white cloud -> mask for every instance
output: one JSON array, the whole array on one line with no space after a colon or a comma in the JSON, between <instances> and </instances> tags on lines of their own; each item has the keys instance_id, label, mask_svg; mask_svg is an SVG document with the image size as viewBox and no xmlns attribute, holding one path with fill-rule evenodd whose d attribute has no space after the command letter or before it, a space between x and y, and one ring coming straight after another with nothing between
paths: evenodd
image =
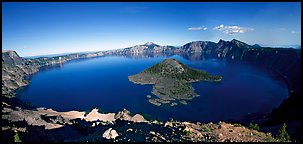
<instances>
[{"instance_id":1,"label":"white cloud","mask_svg":"<svg viewBox=\"0 0 303 144\"><path fill-rule=\"evenodd\" d=\"M296 31L291 31L292 34L300 34L302 32Z\"/></svg>"},{"instance_id":2,"label":"white cloud","mask_svg":"<svg viewBox=\"0 0 303 144\"><path fill-rule=\"evenodd\" d=\"M282 27L278 28L277 29L277 30L282 31L287 31L287 29Z\"/></svg>"},{"instance_id":3,"label":"white cloud","mask_svg":"<svg viewBox=\"0 0 303 144\"><path fill-rule=\"evenodd\" d=\"M207 27L203 26L201 27L192 27L188 28L188 30L193 31L207 30Z\"/></svg>"},{"instance_id":4,"label":"white cloud","mask_svg":"<svg viewBox=\"0 0 303 144\"><path fill-rule=\"evenodd\" d=\"M249 28L237 26L225 26L222 24L219 26L214 27L214 30L218 30L223 31L224 34L233 35L240 33L245 33L249 31L253 31L254 30L253 28Z\"/></svg>"},{"instance_id":5,"label":"white cloud","mask_svg":"<svg viewBox=\"0 0 303 144\"><path fill-rule=\"evenodd\" d=\"M224 29L224 25L222 23L221 25L214 28L214 29L219 30L223 30Z\"/></svg>"}]
</instances>

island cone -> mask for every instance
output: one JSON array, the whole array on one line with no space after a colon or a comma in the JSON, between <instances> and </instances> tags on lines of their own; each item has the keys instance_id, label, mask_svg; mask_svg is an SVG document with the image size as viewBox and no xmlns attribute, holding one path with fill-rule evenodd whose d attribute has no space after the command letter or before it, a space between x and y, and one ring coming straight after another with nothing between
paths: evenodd
<instances>
[{"instance_id":1,"label":"island cone","mask_svg":"<svg viewBox=\"0 0 303 144\"><path fill-rule=\"evenodd\" d=\"M168 58L157 64L137 74L128 77L130 81L131 81L137 84L153 84L153 89L152 93L158 98L153 98L149 96L149 102L155 105L159 106L162 104L169 104L172 106L176 105L179 103L184 104L188 103L184 100L189 100L199 95L194 92L194 89L190 83L192 82L205 81L221 81L222 77L220 76L213 76L203 71L190 68L175 59Z\"/></svg>"}]
</instances>

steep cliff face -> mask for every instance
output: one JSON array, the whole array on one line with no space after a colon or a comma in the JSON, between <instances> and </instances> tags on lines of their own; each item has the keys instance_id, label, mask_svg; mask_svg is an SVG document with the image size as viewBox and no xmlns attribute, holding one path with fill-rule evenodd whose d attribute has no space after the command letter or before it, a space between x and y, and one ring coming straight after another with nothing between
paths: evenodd
<instances>
[{"instance_id":1,"label":"steep cliff face","mask_svg":"<svg viewBox=\"0 0 303 144\"><path fill-rule=\"evenodd\" d=\"M276 125L285 122L294 122L303 120L300 116L302 112L303 106L301 103L302 102L301 73L301 49L283 48L254 47L244 43L237 40L227 41L220 40L214 47L207 47L202 49L201 55L196 53L192 54L184 51L185 58L194 59L199 59L206 57L210 57L236 62L245 62L249 64L269 70L288 86L289 92L289 97L283 101L283 102L278 108L274 109L269 116L269 120L264 124L271 125ZM196 49L202 46L201 42L193 42L186 45L186 49ZM295 132L294 137L300 137L296 139L302 139L299 135L302 135L302 122L301 125ZM209 50L208 54L202 50Z\"/></svg>"},{"instance_id":2,"label":"steep cliff face","mask_svg":"<svg viewBox=\"0 0 303 144\"><path fill-rule=\"evenodd\" d=\"M27 60L22 58L14 51L4 51L6 52L2 52L2 95L6 96L7 97L14 97L15 93L15 90L19 88L28 84L29 84L29 82L23 78L27 75L29 75L38 71L38 67L33 65L29 65L28 61Z\"/></svg>"},{"instance_id":3,"label":"steep cliff face","mask_svg":"<svg viewBox=\"0 0 303 144\"><path fill-rule=\"evenodd\" d=\"M255 48L257 49L252 49L243 52L243 56L241 60L239 61L244 61L252 63L266 68L269 69L284 79L285 83L289 86L290 92L293 91L298 90L301 86L301 71L300 67L301 63L300 51L298 50L293 49L275 48L277 49L269 48Z\"/></svg>"},{"instance_id":4,"label":"steep cliff face","mask_svg":"<svg viewBox=\"0 0 303 144\"><path fill-rule=\"evenodd\" d=\"M180 48L184 53L191 54L197 53L207 56L213 56L215 55L215 51L212 50L215 49L216 43L208 41L195 41L197 42L192 42L188 43L181 47Z\"/></svg>"},{"instance_id":5,"label":"steep cliff face","mask_svg":"<svg viewBox=\"0 0 303 144\"><path fill-rule=\"evenodd\" d=\"M20 57L19 56L15 51L4 51L2 54L2 62L13 65L22 65L23 63L23 59Z\"/></svg>"},{"instance_id":6,"label":"steep cliff face","mask_svg":"<svg viewBox=\"0 0 303 144\"><path fill-rule=\"evenodd\" d=\"M255 48L249 45L244 43L237 40L233 40L229 42L220 40L216 48L217 58L232 61L236 61L247 62L256 66L265 68L270 70L277 75L282 78L289 88L290 92L292 92L300 89L301 85L301 69L300 67L301 63L301 59L300 50L296 49L288 48L271 48L263 47Z\"/></svg>"},{"instance_id":7,"label":"steep cliff face","mask_svg":"<svg viewBox=\"0 0 303 144\"><path fill-rule=\"evenodd\" d=\"M240 41L234 39L231 41L226 41L220 40L216 46L216 51L215 49L218 58L220 58L230 60L235 60L233 59L239 60L243 58L243 52L244 52L252 48L254 48L253 47Z\"/></svg>"},{"instance_id":8,"label":"steep cliff face","mask_svg":"<svg viewBox=\"0 0 303 144\"><path fill-rule=\"evenodd\" d=\"M104 52L91 53L79 54L72 54L60 56L52 57L42 57L33 59L23 58L18 55L15 51L3 51L2 54L2 95L6 97L15 97L15 93L18 88L25 86L29 84L29 80L26 80L26 76L28 76L37 72L38 72L41 67L59 64L62 64L68 61L76 59L85 58L89 58L93 57L102 56L104 55Z\"/></svg>"},{"instance_id":9,"label":"steep cliff face","mask_svg":"<svg viewBox=\"0 0 303 144\"><path fill-rule=\"evenodd\" d=\"M116 50L113 54L131 55L146 55L150 54L155 55L169 55L173 54L176 49L176 47L172 46L162 46L155 44L151 42L149 42L147 43L142 45L138 45L131 47L126 48L118 50Z\"/></svg>"},{"instance_id":10,"label":"steep cliff face","mask_svg":"<svg viewBox=\"0 0 303 144\"><path fill-rule=\"evenodd\" d=\"M301 85L301 68L300 70L301 60L300 49L284 48L274 48L260 47L256 48L243 42L234 39L231 41L227 41L221 40L217 43L201 41L191 42L177 49L179 51L174 51L175 54L180 54L186 58L191 59L201 59L206 57L211 58L216 58L231 61L246 62L264 68L269 69L277 75L281 77L287 84L289 86L290 92L300 89Z\"/></svg>"}]
</instances>

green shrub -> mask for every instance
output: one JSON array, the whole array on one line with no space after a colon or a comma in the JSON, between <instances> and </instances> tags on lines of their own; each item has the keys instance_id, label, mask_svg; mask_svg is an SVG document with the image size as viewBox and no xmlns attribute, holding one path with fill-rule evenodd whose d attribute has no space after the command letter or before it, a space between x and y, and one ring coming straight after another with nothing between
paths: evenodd
<instances>
[{"instance_id":1,"label":"green shrub","mask_svg":"<svg viewBox=\"0 0 303 144\"><path fill-rule=\"evenodd\" d=\"M249 129L255 130L259 131L260 129L260 127L256 124L254 124L250 123L249 125Z\"/></svg>"},{"instance_id":2,"label":"green shrub","mask_svg":"<svg viewBox=\"0 0 303 144\"><path fill-rule=\"evenodd\" d=\"M233 127L242 127L242 125L237 123L232 124L235 126Z\"/></svg>"},{"instance_id":3,"label":"green shrub","mask_svg":"<svg viewBox=\"0 0 303 144\"><path fill-rule=\"evenodd\" d=\"M277 141L273 138L271 137L268 137L264 138L264 141L269 142L275 142Z\"/></svg>"},{"instance_id":4,"label":"green shrub","mask_svg":"<svg viewBox=\"0 0 303 144\"><path fill-rule=\"evenodd\" d=\"M203 130L205 132L211 132L213 130L209 127L204 127Z\"/></svg>"},{"instance_id":5,"label":"green shrub","mask_svg":"<svg viewBox=\"0 0 303 144\"><path fill-rule=\"evenodd\" d=\"M188 136L192 134L192 132L190 131L185 131L185 134Z\"/></svg>"},{"instance_id":6,"label":"green shrub","mask_svg":"<svg viewBox=\"0 0 303 144\"><path fill-rule=\"evenodd\" d=\"M14 142L22 142L22 140L20 138L18 133L17 132L14 136Z\"/></svg>"},{"instance_id":7,"label":"green shrub","mask_svg":"<svg viewBox=\"0 0 303 144\"><path fill-rule=\"evenodd\" d=\"M279 140L284 142L289 141L290 141L290 136L286 130L287 125L284 123L283 124L280 128L278 132L277 139L279 139Z\"/></svg>"},{"instance_id":8,"label":"green shrub","mask_svg":"<svg viewBox=\"0 0 303 144\"><path fill-rule=\"evenodd\" d=\"M171 116L169 119L169 122L174 122L174 120Z\"/></svg>"}]
</instances>

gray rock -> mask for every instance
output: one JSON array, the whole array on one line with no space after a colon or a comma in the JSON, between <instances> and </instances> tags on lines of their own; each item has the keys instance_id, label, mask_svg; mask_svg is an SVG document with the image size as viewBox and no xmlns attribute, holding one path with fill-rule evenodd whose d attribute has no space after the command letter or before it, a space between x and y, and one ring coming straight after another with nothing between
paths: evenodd
<instances>
[{"instance_id":1,"label":"gray rock","mask_svg":"<svg viewBox=\"0 0 303 144\"><path fill-rule=\"evenodd\" d=\"M170 106L174 106L178 104L177 103L171 103Z\"/></svg>"},{"instance_id":2,"label":"gray rock","mask_svg":"<svg viewBox=\"0 0 303 144\"><path fill-rule=\"evenodd\" d=\"M130 128L125 131L129 132L128 131L132 132L134 130Z\"/></svg>"},{"instance_id":3,"label":"gray rock","mask_svg":"<svg viewBox=\"0 0 303 144\"><path fill-rule=\"evenodd\" d=\"M181 100L180 103L184 105L187 105L187 102L185 100Z\"/></svg>"}]
</instances>

